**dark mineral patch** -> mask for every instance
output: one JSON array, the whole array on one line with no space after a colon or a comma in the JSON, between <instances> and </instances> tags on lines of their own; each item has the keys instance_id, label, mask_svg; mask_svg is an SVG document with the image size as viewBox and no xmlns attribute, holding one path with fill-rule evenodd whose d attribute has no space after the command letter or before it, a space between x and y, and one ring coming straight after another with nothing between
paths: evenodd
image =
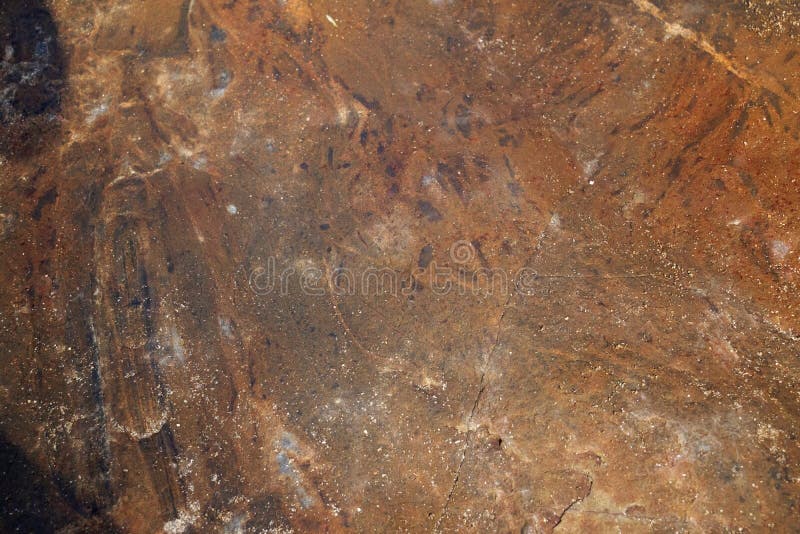
<instances>
[{"instance_id":1,"label":"dark mineral patch","mask_svg":"<svg viewBox=\"0 0 800 534\"><path fill-rule=\"evenodd\" d=\"M45 5L41 1L11 0L0 5L0 152L10 156L22 156L39 146L56 125L64 81L65 68L64 57L59 43L57 26Z\"/></svg>"}]
</instances>

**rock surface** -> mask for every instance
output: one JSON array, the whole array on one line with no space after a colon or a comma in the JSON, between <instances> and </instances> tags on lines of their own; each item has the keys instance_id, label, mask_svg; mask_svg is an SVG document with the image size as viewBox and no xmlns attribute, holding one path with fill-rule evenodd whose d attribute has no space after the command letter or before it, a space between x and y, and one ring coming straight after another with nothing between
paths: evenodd
<instances>
[{"instance_id":1,"label":"rock surface","mask_svg":"<svg viewBox=\"0 0 800 534\"><path fill-rule=\"evenodd\" d=\"M791 0L672 1L304 0L55 0L51 3L11 0L0 6L0 359L0 508L5 532L281 532L292 531L655 532L796 531L800 522L800 187L800 8Z\"/></svg>"}]
</instances>

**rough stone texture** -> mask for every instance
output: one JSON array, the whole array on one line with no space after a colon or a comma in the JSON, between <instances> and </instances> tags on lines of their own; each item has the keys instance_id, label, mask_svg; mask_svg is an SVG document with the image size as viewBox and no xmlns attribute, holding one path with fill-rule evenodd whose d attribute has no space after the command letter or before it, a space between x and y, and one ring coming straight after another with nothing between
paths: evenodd
<instances>
[{"instance_id":1,"label":"rough stone texture","mask_svg":"<svg viewBox=\"0 0 800 534\"><path fill-rule=\"evenodd\" d=\"M14 0L0 6L0 96L0 447L1 525L5 531L126 532L443 531L566 532L798 532L800 521L800 315L800 140L800 10L794 1L717 1L251 0L56 0L51 4Z\"/></svg>"}]
</instances>

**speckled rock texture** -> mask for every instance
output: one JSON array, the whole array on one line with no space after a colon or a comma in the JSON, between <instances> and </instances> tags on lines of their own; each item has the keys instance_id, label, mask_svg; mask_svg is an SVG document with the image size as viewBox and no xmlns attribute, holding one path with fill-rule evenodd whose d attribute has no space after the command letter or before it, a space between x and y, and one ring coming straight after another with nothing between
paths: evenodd
<instances>
[{"instance_id":1,"label":"speckled rock texture","mask_svg":"<svg viewBox=\"0 0 800 534\"><path fill-rule=\"evenodd\" d=\"M599 1L377 0L5 0L0 9L0 526L4 532L258 533L277 532L800 532L800 7L793 0L615 0Z\"/></svg>"}]
</instances>

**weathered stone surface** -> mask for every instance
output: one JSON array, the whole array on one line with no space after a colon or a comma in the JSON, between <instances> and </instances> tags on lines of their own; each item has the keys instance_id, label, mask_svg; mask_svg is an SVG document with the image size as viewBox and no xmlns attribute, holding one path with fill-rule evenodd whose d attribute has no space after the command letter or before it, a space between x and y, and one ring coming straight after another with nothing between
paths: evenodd
<instances>
[{"instance_id":1,"label":"weathered stone surface","mask_svg":"<svg viewBox=\"0 0 800 534\"><path fill-rule=\"evenodd\" d=\"M794 2L609 0L605 2L205 0L155 2L54 0L51 4L11 1L0 7L0 277L0 466L2 526L6 531L189 532L371 531L634 532L795 531L800 517L799 273L800 251L800 13Z\"/></svg>"}]
</instances>

